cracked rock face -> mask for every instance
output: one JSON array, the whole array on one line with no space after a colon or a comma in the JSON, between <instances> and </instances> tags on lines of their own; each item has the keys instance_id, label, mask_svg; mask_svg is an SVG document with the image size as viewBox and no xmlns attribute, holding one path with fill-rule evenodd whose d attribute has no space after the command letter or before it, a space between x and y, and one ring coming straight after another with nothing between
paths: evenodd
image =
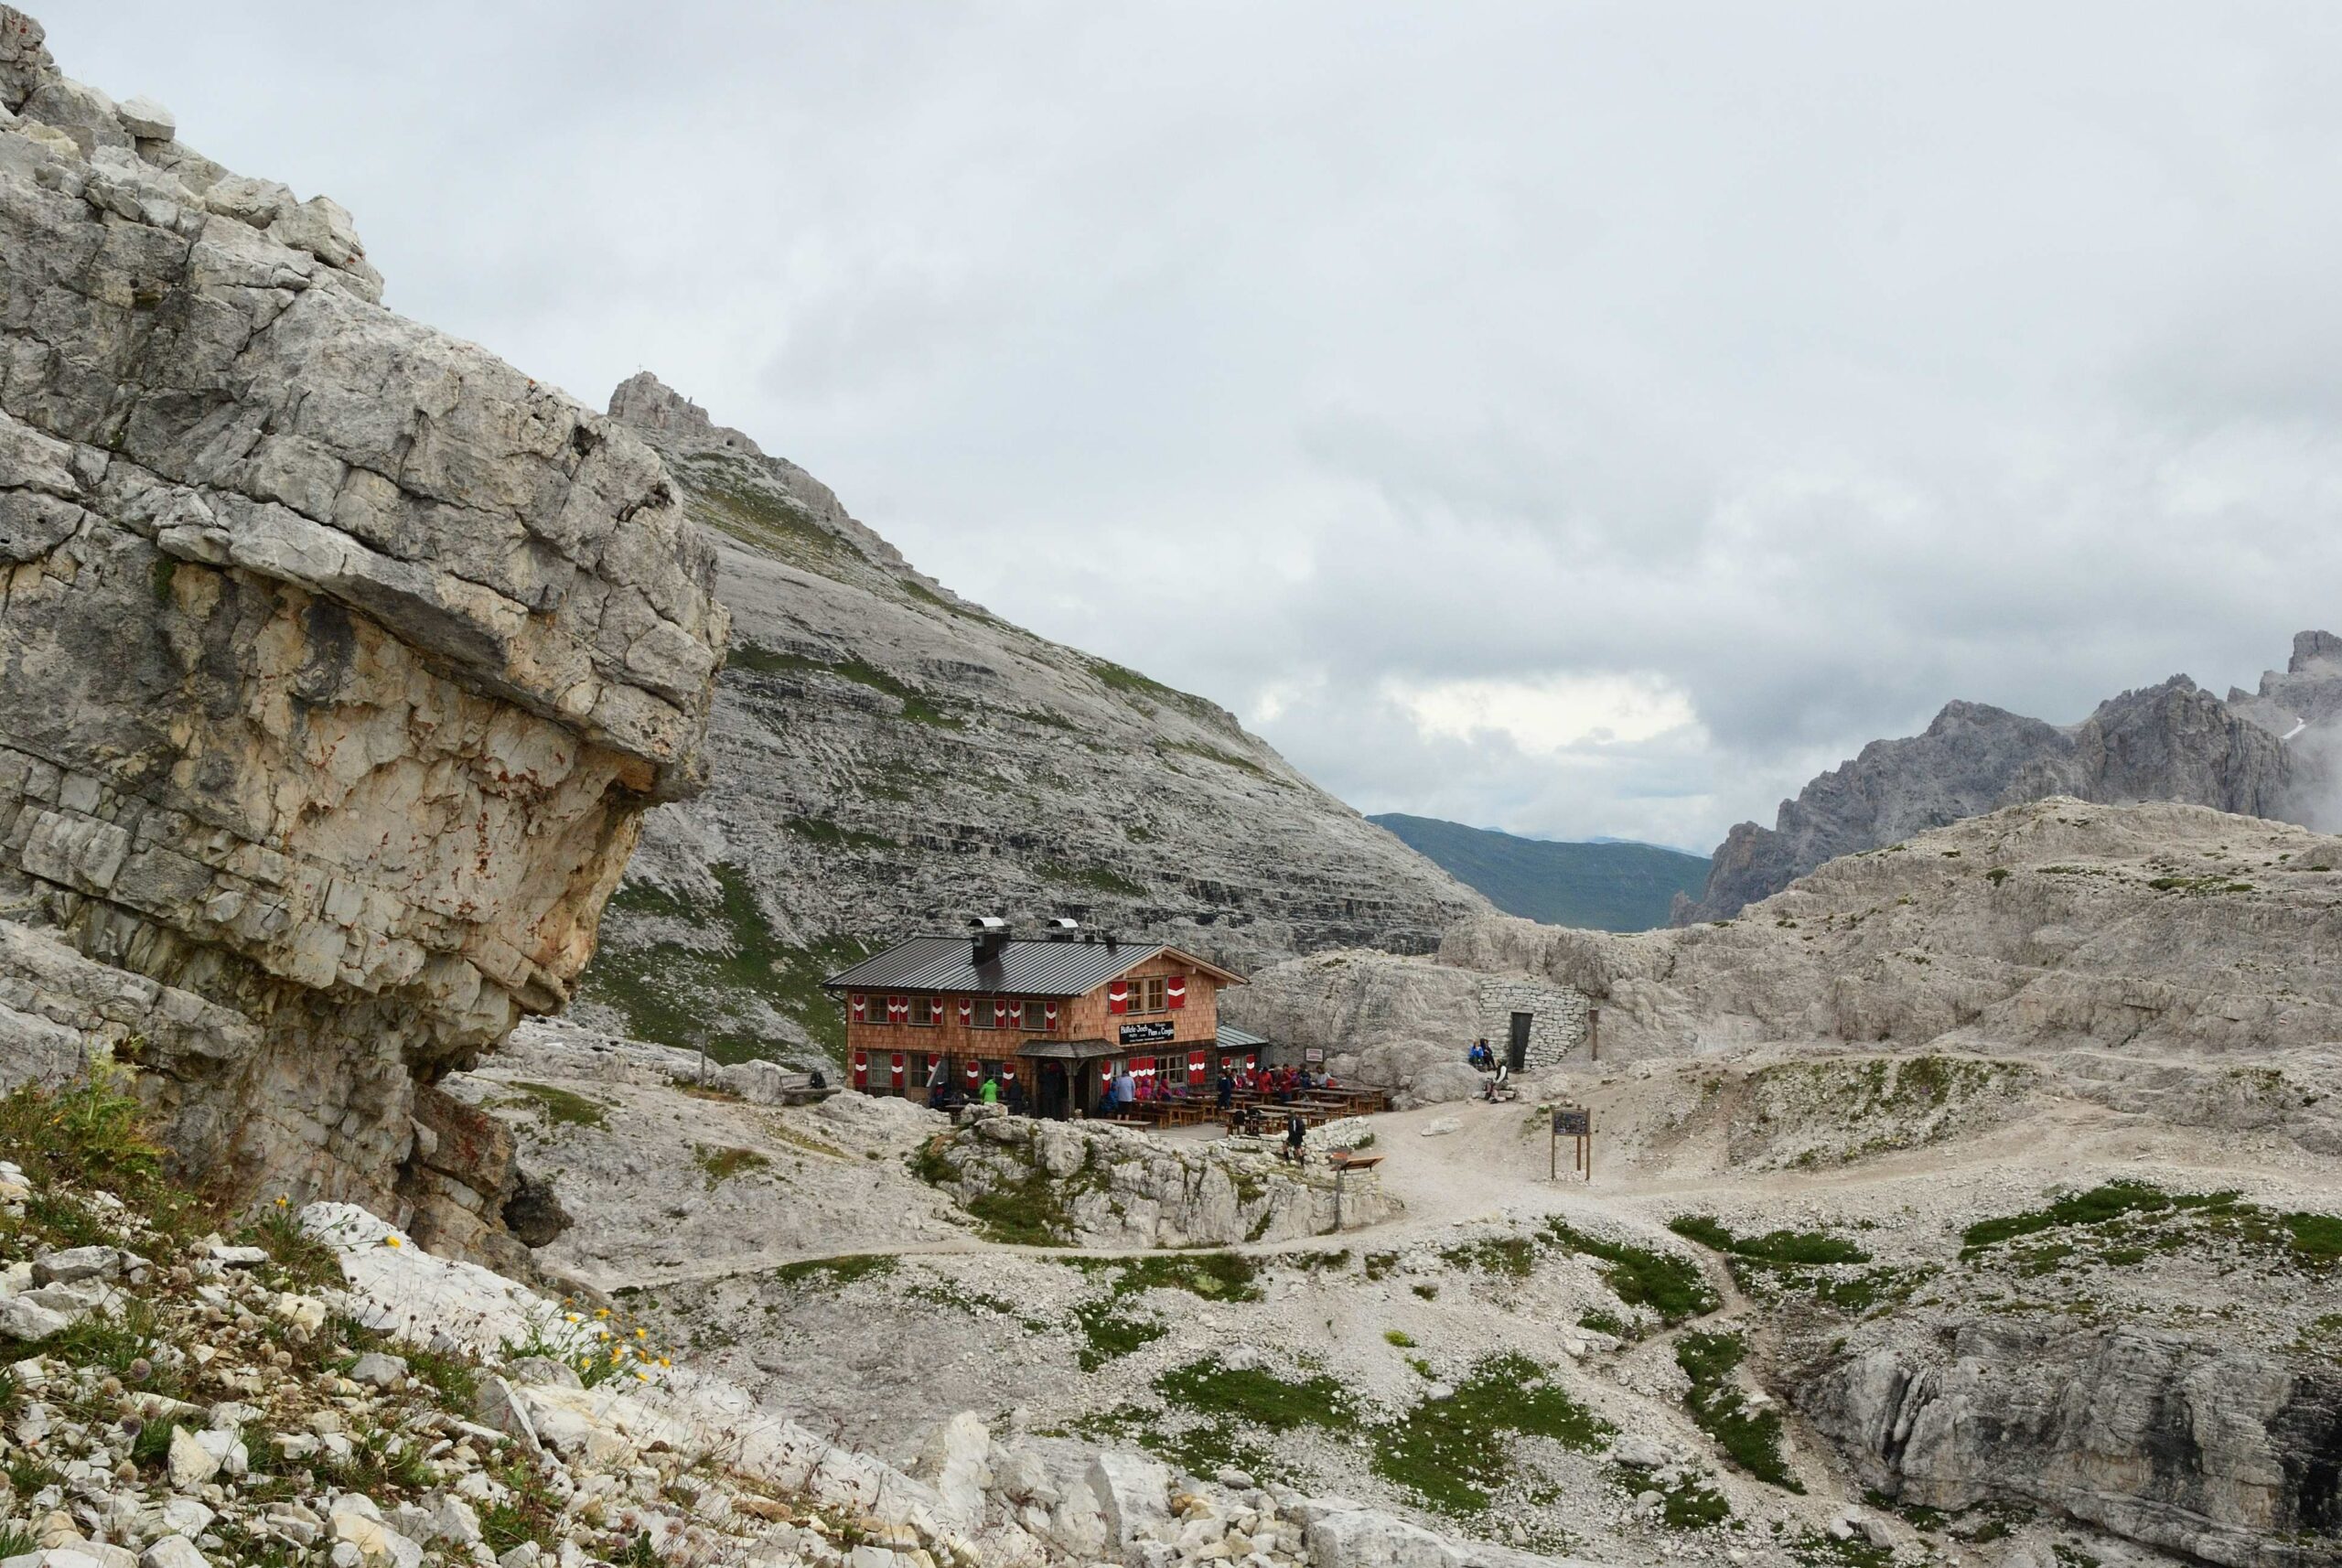
<instances>
[{"instance_id":1,"label":"cracked rock face","mask_svg":"<svg viewBox=\"0 0 2342 1568\"><path fill-rule=\"evenodd\" d=\"M619 427L484 352L388 313L349 216L331 201L231 174L166 136L169 112L142 100L124 107L56 73L32 20L0 5L0 916L50 933L35 976L0 992L15 1016L120 1046L145 1065L180 1157L238 1187L352 1197L393 1209L417 1084L494 1045L521 1015L563 1005L648 806L696 790L712 679L728 635L714 564L657 455ZM108 969L160 987L96 1008ZM206 1005L244 1024L204 1032L148 1023L199 1018Z\"/></svg>"}]
</instances>

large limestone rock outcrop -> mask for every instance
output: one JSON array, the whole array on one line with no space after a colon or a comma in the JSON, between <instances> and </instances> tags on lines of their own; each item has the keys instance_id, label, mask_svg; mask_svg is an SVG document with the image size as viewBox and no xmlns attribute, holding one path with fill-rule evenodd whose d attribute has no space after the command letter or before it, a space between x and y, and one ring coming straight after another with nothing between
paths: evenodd
<instances>
[{"instance_id":1,"label":"large limestone rock outcrop","mask_svg":"<svg viewBox=\"0 0 2342 1568\"><path fill-rule=\"evenodd\" d=\"M1219 999L1223 1018L1290 1048L1325 1050L1325 1067L1337 1078L1389 1088L1401 1104L1463 1099L1480 1090L1481 1076L1463 1060L1469 1043L1485 1029L1479 974L1425 958L1347 950L1292 960L1260 972L1243 987L1229 991Z\"/></svg>"},{"instance_id":2,"label":"large limestone rock outcrop","mask_svg":"<svg viewBox=\"0 0 2342 1568\"><path fill-rule=\"evenodd\" d=\"M1393 1219L1401 1207L1370 1174L1338 1180L1323 1161L1338 1133L1320 1133L1314 1163L1295 1170L1249 1139L1181 1144L1113 1127L1040 1121L979 1112L965 1129L939 1140L921 1156L920 1170L1007 1239L1106 1247L1205 1247L1322 1235Z\"/></svg>"},{"instance_id":3,"label":"large limestone rock outcrop","mask_svg":"<svg viewBox=\"0 0 2342 1568\"><path fill-rule=\"evenodd\" d=\"M803 1064L841 1045L834 1005L815 985L859 948L990 912L1028 926L1063 913L1129 936L1170 940L1243 972L1299 953L1357 946L1428 952L1449 922L1488 908L1481 897L1309 781L1222 708L1122 667L1033 636L918 572L814 479L645 374L618 387L610 412L663 453L690 511L717 539L722 596L734 616L736 649L720 679L708 743L716 779L698 800L654 812L586 991L596 1025L688 1048L703 1035L720 1055L775 1052Z\"/></svg>"},{"instance_id":4,"label":"large limestone rock outcrop","mask_svg":"<svg viewBox=\"0 0 2342 1568\"><path fill-rule=\"evenodd\" d=\"M1477 969L1531 972L1584 991L1603 1005L1604 1058L1685 1054L1755 1040L1874 1042L2036 1051L2084 1047L2240 1058L2342 1040L2342 983L2328 957L2342 940L2342 841L2288 825L2183 805L2097 806L2054 797L1961 822L1881 851L1840 858L1724 925L1624 935L1573 930L1495 916L1459 925L1442 944L1442 961Z\"/></svg>"},{"instance_id":5,"label":"large limestone rock outcrop","mask_svg":"<svg viewBox=\"0 0 2342 1568\"><path fill-rule=\"evenodd\" d=\"M349 216L328 200L231 173L176 141L158 105L125 109L55 71L36 22L0 6L0 917L49 932L49 947L0 942L0 1002L139 1060L179 1157L232 1189L346 1197L397 1211L401 1176L420 1142L414 1101L435 1075L492 1046L520 1016L564 1005L647 808L698 789L710 683L727 636L713 562L656 454L619 426L482 351L389 313ZM79 1012L66 999L104 989L58 955L138 977L128 997ZM464 1203L432 1208L491 1228L499 1174Z\"/></svg>"},{"instance_id":6,"label":"large limestone rock outcrop","mask_svg":"<svg viewBox=\"0 0 2342 1568\"><path fill-rule=\"evenodd\" d=\"M2342 1417L2342 1380L2326 1369L2306 1372L2274 1355L2135 1328L2058 1326L1982 1318L1942 1335L1850 1357L1799 1391L1807 1416L1849 1456L1862 1483L1908 1504L1956 1512L1989 1501L2025 1501L2090 1521L2132 1539L2232 1568L2331 1560L2315 1541L2335 1530L2337 1417Z\"/></svg>"},{"instance_id":7,"label":"large limestone rock outcrop","mask_svg":"<svg viewBox=\"0 0 2342 1568\"><path fill-rule=\"evenodd\" d=\"M2299 761L2279 732L2262 725L2277 710L2235 710L2181 675L2162 684L2111 698L2080 724L2060 727L1981 703L1953 702L1919 736L1873 742L1853 759L1816 778L1792 800L1781 802L1773 829L1745 822L1733 829L1714 854L1703 897L1678 907L1676 924L1727 918L1833 858L1905 840L1912 834L2017 802L2057 795L2106 803L2171 800L2283 820L2307 821Z\"/></svg>"}]
</instances>

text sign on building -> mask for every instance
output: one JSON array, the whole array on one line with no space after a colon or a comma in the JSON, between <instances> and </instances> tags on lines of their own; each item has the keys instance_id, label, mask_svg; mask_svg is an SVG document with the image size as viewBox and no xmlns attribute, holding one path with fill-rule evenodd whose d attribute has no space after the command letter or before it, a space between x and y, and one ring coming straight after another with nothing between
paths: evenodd
<instances>
[{"instance_id":1,"label":"text sign on building","mask_svg":"<svg viewBox=\"0 0 2342 1568\"><path fill-rule=\"evenodd\" d=\"M1125 1046L1171 1042L1174 1038L1175 1026L1170 1020L1141 1023L1124 1024L1119 1026L1118 1037L1119 1043Z\"/></svg>"},{"instance_id":2,"label":"text sign on building","mask_svg":"<svg viewBox=\"0 0 2342 1568\"><path fill-rule=\"evenodd\" d=\"M1326 1050L1322 1047L1304 1047L1303 1058L1305 1064L1322 1064L1326 1058Z\"/></svg>"},{"instance_id":3,"label":"text sign on building","mask_svg":"<svg viewBox=\"0 0 2342 1568\"><path fill-rule=\"evenodd\" d=\"M1555 1136L1585 1136L1590 1134L1590 1112L1582 1108L1561 1108L1552 1112L1552 1132Z\"/></svg>"}]
</instances>

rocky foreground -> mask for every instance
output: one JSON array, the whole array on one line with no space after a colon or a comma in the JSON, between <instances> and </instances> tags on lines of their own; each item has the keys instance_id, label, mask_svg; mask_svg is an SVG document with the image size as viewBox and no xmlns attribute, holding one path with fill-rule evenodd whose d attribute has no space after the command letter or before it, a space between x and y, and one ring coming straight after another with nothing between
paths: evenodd
<instances>
[{"instance_id":1,"label":"rocky foreground","mask_svg":"<svg viewBox=\"0 0 2342 1568\"><path fill-rule=\"evenodd\" d=\"M1250 1568L1523 1565L1536 1560L1494 1548L1461 1546L1354 1502L1307 1498L1234 1471L1187 1476L1142 1453L1043 1438L994 1438L972 1413L938 1423L907 1473L819 1437L731 1384L691 1369L642 1326L600 1305L548 1299L476 1265L435 1258L360 1208L327 1202L273 1213L232 1240L205 1230L210 1210L155 1176L159 1153L139 1139L132 1104L98 1082L48 1096L21 1092L0 1106L7 1126L58 1125L31 1170L0 1165L0 1373L1 1543L5 1560L45 1568L196 1568L217 1562L367 1565L728 1563L845 1568L962 1568L1069 1563L1240 1563Z\"/></svg>"}]
</instances>

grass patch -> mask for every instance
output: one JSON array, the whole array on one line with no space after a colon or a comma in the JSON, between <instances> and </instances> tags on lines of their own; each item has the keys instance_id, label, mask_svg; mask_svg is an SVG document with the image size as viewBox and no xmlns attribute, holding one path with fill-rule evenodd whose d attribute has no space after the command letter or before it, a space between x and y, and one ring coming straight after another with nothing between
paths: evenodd
<instances>
[{"instance_id":1,"label":"grass patch","mask_svg":"<svg viewBox=\"0 0 2342 1568\"><path fill-rule=\"evenodd\" d=\"M841 1005L821 987L828 975L866 956L866 948L837 939L801 948L784 942L773 932L743 871L728 863L712 866L720 891L714 904L693 902L646 886L623 888L610 902L614 908L677 918L709 933L713 940L704 950L664 940L630 948L605 941L579 982L579 999L611 1007L623 1015L632 1036L683 1049L704 1048L711 1059L725 1064L776 1056L775 1042L755 1029L749 1019L759 1002L795 1022L833 1061L844 1058L844 1024Z\"/></svg>"},{"instance_id":2,"label":"grass patch","mask_svg":"<svg viewBox=\"0 0 2342 1568\"><path fill-rule=\"evenodd\" d=\"M2020 1238L2057 1229L2100 1226L2129 1216L2161 1213L2175 1209L2230 1208L2237 1206L2240 1195L2232 1191L2173 1196L2143 1181L2118 1181L2058 1198L2042 1208L1979 1222L1967 1228L1961 1236L1963 1260L1982 1250Z\"/></svg>"},{"instance_id":3,"label":"grass patch","mask_svg":"<svg viewBox=\"0 0 2342 1568\"><path fill-rule=\"evenodd\" d=\"M1071 1313L1083 1341L1078 1351L1079 1363L1084 1371L1096 1369L1111 1360L1136 1350L1165 1337L1168 1329L1155 1319L1132 1315L1122 1310L1118 1297L1111 1296L1104 1299L1079 1304Z\"/></svg>"},{"instance_id":4,"label":"grass patch","mask_svg":"<svg viewBox=\"0 0 2342 1568\"><path fill-rule=\"evenodd\" d=\"M769 1271L768 1275L777 1283L803 1289L839 1289L863 1279L893 1273L899 1262L894 1254L866 1253L809 1260L779 1266Z\"/></svg>"},{"instance_id":5,"label":"grass patch","mask_svg":"<svg viewBox=\"0 0 2342 1568\"><path fill-rule=\"evenodd\" d=\"M990 1240L1004 1243L1027 1245L1057 1245L1068 1242L1071 1235L1071 1224L1063 1192L1046 1169L1036 1165L1015 1184L982 1192L965 1201L964 1208Z\"/></svg>"},{"instance_id":6,"label":"grass patch","mask_svg":"<svg viewBox=\"0 0 2342 1568\"><path fill-rule=\"evenodd\" d=\"M1736 1237L1711 1216L1690 1215L1669 1221L1671 1231L1729 1255L1773 1263L1803 1265L1869 1262L1871 1255L1852 1242L1820 1232L1778 1230L1756 1237Z\"/></svg>"},{"instance_id":7,"label":"grass patch","mask_svg":"<svg viewBox=\"0 0 2342 1568\"><path fill-rule=\"evenodd\" d=\"M1597 1450L1614 1429L1546 1380L1545 1369L1524 1356L1509 1353L1483 1359L1456 1386L1450 1399L1420 1402L1399 1419L1375 1429L1372 1470L1380 1477L1402 1487L1435 1511L1460 1516L1480 1513L1509 1474L1504 1456L1518 1436L1542 1436L1577 1451Z\"/></svg>"},{"instance_id":8,"label":"grass patch","mask_svg":"<svg viewBox=\"0 0 2342 1568\"><path fill-rule=\"evenodd\" d=\"M1239 1302L1259 1301L1262 1294L1257 1286L1258 1266L1246 1255L1226 1251L1184 1252L1111 1262L1118 1275L1112 1288L1116 1295L1129 1295L1146 1289L1178 1289L1209 1299Z\"/></svg>"},{"instance_id":9,"label":"grass patch","mask_svg":"<svg viewBox=\"0 0 2342 1568\"><path fill-rule=\"evenodd\" d=\"M1590 1236L1556 1219L1547 1221L1548 1233L1569 1251L1602 1261L1605 1281L1624 1305L1648 1307L1670 1327L1719 1309L1721 1299L1702 1275L1697 1265L1689 1259Z\"/></svg>"},{"instance_id":10,"label":"grass patch","mask_svg":"<svg viewBox=\"0 0 2342 1568\"><path fill-rule=\"evenodd\" d=\"M513 1080L509 1086L520 1092L499 1102L504 1105L540 1110L551 1123L607 1129L607 1104L557 1087L532 1081Z\"/></svg>"},{"instance_id":11,"label":"grass patch","mask_svg":"<svg viewBox=\"0 0 2342 1568\"><path fill-rule=\"evenodd\" d=\"M1692 1384L1684 1401L1695 1421L1738 1466L1756 1477L1792 1492L1803 1493L1804 1487L1789 1471L1780 1453L1780 1418L1776 1411L1753 1407L1733 1380L1734 1371L1745 1359L1747 1347L1738 1335L1693 1332L1685 1334L1676 1344L1676 1359Z\"/></svg>"},{"instance_id":12,"label":"grass patch","mask_svg":"<svg viewBox=\"0 0 2342 1568\"><path fill-rule=\"evenodd\" d=\"M1168 1402L1202 1414L1241 1422L1276 1434L1312 1425L1339 1430L1354 1420L1357 1409L1343 1387L1331 1377L1317 1374L1288 1380L1262 1369L1232 1367L1201 1359L1167 1371L1155 1379L1155 1388Z\"/></svg>"},{"instance_id":13,"label":"grass patch","mask_svg":"<svg viewBox=\"0 0 2342 1568\"><path fill-rule=\"evenodd\" d=\"M1209 744L1181 740L1158 740L1155 746L1158 753L1178 753L1197 757L1253 776L1266 782L1282 787L1284 781L1255 761Z\"/></svg>"},{"instance_id":14,"label":"grass patch","mask_svg":"<svg viewBox=\"0 0 2342 1568\"><path fill-rule=\"evenodd\" d=\"M1417 1347L1417 1341L1410 1335L1402 1330L1394 1329L1386 1330L1383 1337L1388 1343L1394 1347L1403 1348L1410 1348Z\"/></svg>"},{"instance_id":15,"label":"grass patch","mask_svg":"<svg viewBox=\"0 0 2342 1568\"><path fill-rule=\"evenodd\" d=\"M1538 1238L1526 1235L1510 1235L1485 1238L1443 1250L1440 1255L1443 1262L1455 1269L1525 1278L1533 1272L1542 1251Z\"/></svg>"},{"instance_id":16,"label":"grass patch","mask_svg":"<svg viewBox=\"0 0 2342 1568\"><path fill-rule=\"evenodd\" d=\"M1108 868L1096 866L1074 867L1054 861L1043 861L1035 865L1036 874L1050 881L1127 897L1144 897L1149 891L1144 885Z\"/></svg>"},{"instance_id":17,"label":"grass patch","mask_svg":"<svg viewBox=\"0 0 2342 1568\"><path fill-rule=\"evenodd\" d=\"M768 1156L757 1151L739 1147L700 1145L694 1144L694 1162L705 1175L707 1190L714 1190L724 1181L754 1171L768 1168L772 1163Z\"/></svg>"}]
</instances>

